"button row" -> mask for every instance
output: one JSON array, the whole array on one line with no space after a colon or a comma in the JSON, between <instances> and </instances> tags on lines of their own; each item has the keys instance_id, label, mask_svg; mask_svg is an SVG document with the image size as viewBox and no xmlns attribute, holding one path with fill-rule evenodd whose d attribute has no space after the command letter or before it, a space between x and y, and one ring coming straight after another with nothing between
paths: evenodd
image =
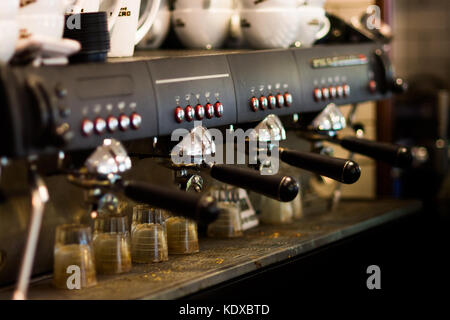
<instances>
[{"instance_id":1,"label":"button row","mask_svg":"<svg viewBox=\"0 0 450 320\"><path fill-rule=\"evenodd\" d=\"M122 114L117 118L113 116L109 116L106 120L100 117L99 117L92 121L88 119L84 119L81 126L82 134L85 136L91 136L94 132L99 135L103 134L107 131L111 133L115 132L119 129L124 132L130 128L136 130L140 128L142 124L142 116L136 113L134 113L129 116Z\"/></svg>"},{"instance_id":2,"label":"button row","mask_svg":"<svg viewBox=\"0 0 450 320\"><path fill-rule=\"evenodd\" d=\"M315 88L313 94L316 101L326 100L331 99L347 97L351 94L351 89L349 85L345 84L346 85L333 86L321 88Z\"/></svg>"},{"instance_id":3,"label":"button row","mask_svg":"<svg viewBox=\"0 0 450 320\"><path fill-rule=\"evenodd\" d=\"M181 123L186 120L187 122L191 122L195 119L202 120L206 117L208 119L212 119L214 116L218 118L222 117L224 113L224 107L221 102L217 101L214 105L210 103L208 103L204 106L200 104L196 105L195 108L190 105L186 106L184 109L179 105L175 110L175 118L176 122Z\"/></svg>"},{"instance_id":4,"label":"button row","mask_svg":"<svg viewBox=\"0 0 450 320\"><path fill-rule=\"evenodd\" d=\"M259 110L266 110L267 108L271 109L286 107L290 107L293 102L293 95L287 92L284 95L280 93L275 96L271 94L268 96L262 96L258 99L257 97L252 97L250 101L250 107L252 111L256 112Z\"/></svg>"}]
</instances>

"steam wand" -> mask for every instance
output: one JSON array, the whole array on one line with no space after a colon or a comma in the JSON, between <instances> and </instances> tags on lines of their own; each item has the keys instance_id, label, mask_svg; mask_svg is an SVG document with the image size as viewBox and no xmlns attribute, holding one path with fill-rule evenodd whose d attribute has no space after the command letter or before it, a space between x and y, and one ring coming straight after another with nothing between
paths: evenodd
<instances>
[{"instance_id":1,"label":"steam wand","mask_svg":"<svg viewBox=\"0 0 450 320\"><path fill-rule=\"evenodd\" d=\"M25 249L22 259L17 285L13 295L13 300L25 300L27 295L34 260L42 222L45 206L49 199L49 195L48 190L43 180L37 172L37 167L33 164L31 164L28 174L29 174L29 181L31 189L31 217Z\"/></svg>"}]
</instances>

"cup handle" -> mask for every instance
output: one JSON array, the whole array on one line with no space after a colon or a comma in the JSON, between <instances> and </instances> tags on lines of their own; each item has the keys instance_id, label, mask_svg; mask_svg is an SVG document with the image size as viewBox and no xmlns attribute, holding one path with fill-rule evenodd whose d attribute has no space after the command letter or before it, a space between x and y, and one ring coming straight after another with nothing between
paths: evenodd
<instances>
[{"instance_id":1,"label":"cup handle","mask_svg":"<svg viewBox=\"0 0 450 320\"><path fill-rule=\"evenodd\" d=\"M322 39L324 37L329 33L331 26L330 19L329 21L328 17L324 16L321 22L320 21L321 27L321 28L316 35L316 40Z\"/></svg>"},{"instance_id":2,"label":"cup handle","mask_svg":"<svg viewBox=\"0 0 450 320\"><path fill-rule=\"evenodd\" d=\"M154 21L155 21L160 8L161 2L161 0L148 0L146 6L143 16L139 19L138 28L137 33L136 31L135 44L137 45L145 36L150 30L153 25ZM150 1L152 2L150 6Z\"/></svg>"}]
</instances>

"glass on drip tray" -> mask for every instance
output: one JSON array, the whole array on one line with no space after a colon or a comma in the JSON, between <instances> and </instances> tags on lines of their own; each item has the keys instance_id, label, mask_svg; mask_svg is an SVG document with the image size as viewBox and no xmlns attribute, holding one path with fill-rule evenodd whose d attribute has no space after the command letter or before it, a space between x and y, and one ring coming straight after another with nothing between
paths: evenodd
<instances>
[{"instance_id":1,"label":"glass on drip tray","mask_svg":"<svg viewBox=\"0 0 450 320\"><path fill-rule=\"evenodd\" d=\"M54 272L53 283L57 288L66 289L77 289L91 287L97 285L94 255L92 248L92 233L90 227L78 224L66 224L57 227L56 231L54 253ZM80 277L72 277L73 274L79 270Z\"/></svg>"},{"instance_id":2,"label":"glass on drip tray","mask_svg":"<svg viewBox=\"0 0 450 320\"><path fill-rule=\"evenodd\" d=\"M224 238L229 238L238 237L243 235L239 201L239 188L230 187L225 185L217 185L212 187L210 192L217 202L217 206L220 210L220 212L217 220L210 224L209 224L207 232L209 237Z\"/></svg>"},{"instance_id":3,"label":"glass on drip tray","mask_svg":"<svg viewBox=\"0 0 450 320\"><path fill-rule=\"evenodd\" d=\"M130 236L128 224L128 217L125 215L114 213L108 213L102 212L95 221L94 241L93 241L96 265L96 269L99 274L117 274L129 272L132 266Z\"/></svg>"},{"instance_id":4,"label":"glass on drip tray","mask_svg":"<svg viewBox=\"0 0 450 320\"><path fill-rule=\"evenodd\" d=\"M294 219L302 216L301 207L299 207L298 203L293 203L301 201L298 195L293 201L289 202L282 202L263 196L262 196L259 203L260 209L260 222L267 224L287 224L292 223ZM294 174L292 167L280 162L280 173L284 175L295 176L299 174Z\"/></svg>"},{"instance_id":5,"label":"glass on drip tray","mask_svg":"<svg viewBox=\"0 0 450 320\"><path fill-rule=\"evenodd\" d=\"M183 217L173 216L166 220L167 235L168 247L169 254L190 254L199 252L198 231L196 222L192 220Z\"/></svg>"},{"instance_id":6,"label":"glass on drip tray","mask_svg":"<svg viewBox=\"0 0 450 320\"><path fill-rule=\"evenodd\" d=\"M147 205L136 205L133 209L133 218L131 236L131 247L132 261L135 263L148 263L166 261L168 260L168 249L166 228L165 219L165 215L163 211L158 209L155 209Z\"/></svg>"}]
</instances>

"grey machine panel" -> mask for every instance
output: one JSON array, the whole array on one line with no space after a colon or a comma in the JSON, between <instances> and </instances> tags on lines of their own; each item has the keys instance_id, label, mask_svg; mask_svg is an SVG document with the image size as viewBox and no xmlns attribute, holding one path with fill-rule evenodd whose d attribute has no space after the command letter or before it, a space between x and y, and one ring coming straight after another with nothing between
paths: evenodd
<instances>
[{"instance_id":1,"label":"grey machine panel","mask_svg":"<svg viewBox=\"0 0 450 320\"><path fill-rule=\"evenodd\" d=\"M374 80L380 81L379 76L382 72L381 68L382 66L376 63L375 52L377 48L374 44L363 45L359 44L357 45L316 46L307 50L297 49L293 49L294 55L297 63L300 76L302 80L302 111L309 112L316 112L320 111L328 104L332 102L341 105L371 100L380 100L389 96L378 91L373 93L369 89L369 81ZM349 96L332 99L323 99L316 101L314 97L314 90L324 88L341 86L346 84L351 87Z\"/></svg>"},{"instance_id":2,"label":"grey machine panel","mask_svg":"<svg viewBox=\"0 0 450 320\"><path fill-rule=\"evenodd\" d=\"M17 78L24 83L27 78L34 76L41 80L49 98L53 103L53 107L60 112L53 112L57 125L68 124L73 135L72 139L64 146L64 150L76 150L97 147L106 138L113 138L123 141L145 138L157 135L157 113L155 96L147 67L145 62L134 62L130 63L104 64L83 64L60 67L30 68L16 70ZM139 114L142 118L142 124L139 129L118 130L112 133L107 130L102 134L82 135L82 122L87 119L94 122L98 118L106 119L110 116L118 118L122 115L130 116L134 112ZM27 107L31 107L33 103L28 103Z\"/></svg>"},{"instance_id":3,"label":"grey machine panel","mask_svg":"<svg viewBox=\"0 0 450 320\"><path fill-rule=\"evenodd\" d=\"M202 125L206 127L216 127L231 124L235 124L237 119L236 114L235 91L234 93L233 81L226 57L222 55L211 56L172 58L147 61L149 67L158 103L158 113L159 135L169 135L177 128L192 129L194 126L194 122L185 120L179 124L175 118L175 111L177 107L185 108L190 105L195 108L199 104L204 106L208 103L214 104L221 101L224 109L223 116L219 118L215 116L211 119L203 118Z\"/></svg>"},{"instance_id":4,"label":"grey machine panel","mask_svg":"<svg viewBox=\"0 0 450 320\"><path fill-rule=\"evenodd\" d=\"M287 115L303 111L302 106L300 86L300 81L294 57L291 51L287 50L279 51L272 51L254 52L247 54L241 54L229 55L228 58L235 85L238 113L238 122L251 122L261 120L270 114L283 115ZM293 103L290 107L285 107L253 111L250 105L251 97L256 97L283 94L287 92L292 93Z\"/></svg>"}]
</instances>

